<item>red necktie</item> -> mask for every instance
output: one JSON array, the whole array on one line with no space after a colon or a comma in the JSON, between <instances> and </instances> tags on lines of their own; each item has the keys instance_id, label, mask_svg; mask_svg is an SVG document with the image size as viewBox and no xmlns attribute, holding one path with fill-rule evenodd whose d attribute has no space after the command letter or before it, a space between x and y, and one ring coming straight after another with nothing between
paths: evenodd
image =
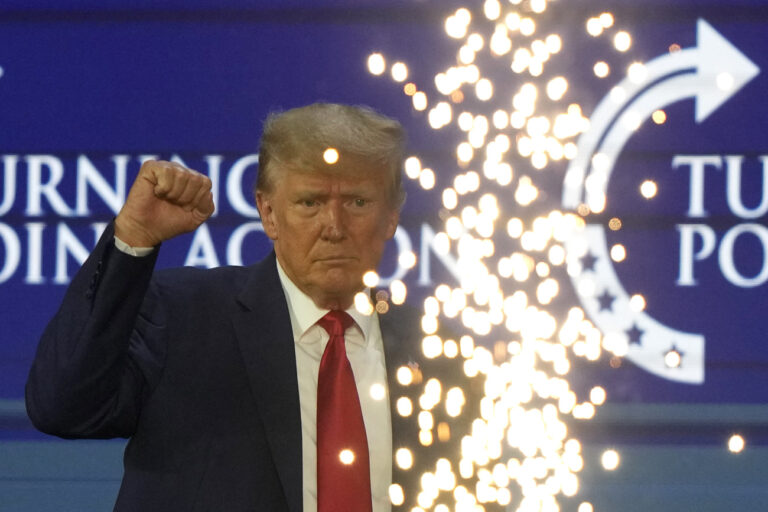
<instances>
[{"instance_id":1,"label":"red necktie","mask_svg":"<svg viewBox=\"0 0 768 512\"><path fill-rule=\"evenodd\" d=\"M318 382L317 413L317 462L318 512L370 512L372 508L368 446L360 403L352 370L346 352L344 332L355 321L344 311L331 311L317 322L328 332L330 337L320 363Z\"/></svg>"}]
</instances>

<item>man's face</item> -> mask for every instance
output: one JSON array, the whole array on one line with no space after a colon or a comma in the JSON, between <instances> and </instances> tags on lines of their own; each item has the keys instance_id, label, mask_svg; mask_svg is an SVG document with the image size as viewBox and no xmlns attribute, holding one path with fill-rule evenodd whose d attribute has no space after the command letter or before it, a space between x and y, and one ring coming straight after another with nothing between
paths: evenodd
<instances>
[{"instance_id":1,"label":"man's face","mask_svg":"<svg viewBox=\"0 0 768 512\"><path fill-rule=\"evenodd\" d=\"M269 193L257 192L257 200L265 232L273 241L278 261L292 281L320 307L334 309L347 309L351 304L355 294L363 288L362 277L367 270L376 270L387 240L394 235L398 221L398 210L391 200L391 175L383 170L355 172L354 166L347 164L351 169L339 169L341 173L312 172L306 173L286 171L277 176Z\"/></svg>"}]
</instances>

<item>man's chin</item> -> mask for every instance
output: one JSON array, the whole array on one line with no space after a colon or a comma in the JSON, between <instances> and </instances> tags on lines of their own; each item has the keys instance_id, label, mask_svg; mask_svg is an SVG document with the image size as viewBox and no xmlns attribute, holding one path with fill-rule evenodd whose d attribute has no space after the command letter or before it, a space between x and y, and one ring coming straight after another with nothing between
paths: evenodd
<instances>
[{"instance_id":1,"label":"man's chin","mask_svg":"<svg viewBox=\"0 0 768 512\"><path fill-rule=\"evenodd\" d=\"M324 277L318 284L317 288L323 295L341 298L353 298L355 294L364 289L361 275L356 279L352 276L357 275L348 270L344 269L330 271L325 273Z\"/></svg>"},{"instance_id":2,"label":"man's chin","mask_svg":"<svg viewBox=\"0 0 768 512\"><path fill-rule=\"evenodd\" d=\"M349 287L333 286L324 286L311 296L313 300L320 308L331 309L346 310L354 304L354 297L362 289L354 289Z\"/></svg>"}]
</instances>

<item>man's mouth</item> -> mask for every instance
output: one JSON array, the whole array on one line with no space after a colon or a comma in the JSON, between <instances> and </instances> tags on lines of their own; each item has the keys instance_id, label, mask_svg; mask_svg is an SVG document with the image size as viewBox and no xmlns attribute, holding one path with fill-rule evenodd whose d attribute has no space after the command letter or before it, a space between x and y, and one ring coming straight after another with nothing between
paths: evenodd
<instances>
[{"instance_id":1,"label":"man's mouth","mask_svg":"<svg viewBox=\"0 0 768 512\"><path fill-rule=\"evenodd\" d=\"M354 260L354 258L347 256L340 255L338 256L330 256L319 258L315 261L327 264L337 264L348 263Z\"/></svg>"}]
</instances>

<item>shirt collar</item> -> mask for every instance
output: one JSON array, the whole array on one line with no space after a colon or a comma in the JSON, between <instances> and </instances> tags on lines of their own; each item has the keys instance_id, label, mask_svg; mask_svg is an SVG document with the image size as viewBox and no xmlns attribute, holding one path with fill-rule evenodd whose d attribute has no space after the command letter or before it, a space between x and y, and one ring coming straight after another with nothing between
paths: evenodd
<instances>
[{"instance_id":1,"label":"shirt collar","mask_svg":"<svg viewBox=\"0 0 768 512\"><path fill-rule=\"evenodd\" d=\"M288 303L292 323L294 338L297 341L325 315L331 310L319 308L309 296L305 293L288 277L279 261L276 260L278 275ZM375 311L372 315L366 315L358 311L353 304L346 312L351 316L362 333L364 345L368 342ZM370 290L366 288L364 293L368 294Z\"/></svg>"}]
</instances>

